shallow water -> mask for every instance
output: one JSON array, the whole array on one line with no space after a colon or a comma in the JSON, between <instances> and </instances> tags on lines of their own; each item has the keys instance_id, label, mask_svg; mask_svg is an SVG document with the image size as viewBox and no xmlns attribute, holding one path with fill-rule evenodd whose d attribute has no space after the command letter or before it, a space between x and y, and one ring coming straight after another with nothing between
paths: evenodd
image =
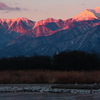
<instances>
[{"instance_id":1,"label":"shallow water","mask_svg":"<svg viewBox=\"0 0 100 100\"><path fill-rule=\"evenodd\" d=\"M90 94L89 91L91 90L85 90L85 93L82 89L81 91L80 90L71 90L74 91L74 92L70 93L55 93L57 92L53 93L44 93L43 91L35 92L15 92L17 91L9 92L1 92L0 95L0 100L100 100L100 92L96 93L94 93ZM44 89L43 87L49 87L53 85L51 84L0 84L0 88L1 90L4 89L2 90L10 89L14 89L15 86L15 89L19 87L20 88L25 87L29 88L31 87L35 87L37 89L36 87L42 87L42 89ZM75 91L80 91L81 92L76 93L75 94Z\"/></svg>"},{"instance_id":2,"label":"shallow water","mask_svg":"<svg viewBox=\"0 0 100 100\"><path fill-rule=\"evenodd\" d=\"M59 93L0 93L0 100L100 100L100 95L98 94L73 94Z\"/></svg>"}]
</instances>

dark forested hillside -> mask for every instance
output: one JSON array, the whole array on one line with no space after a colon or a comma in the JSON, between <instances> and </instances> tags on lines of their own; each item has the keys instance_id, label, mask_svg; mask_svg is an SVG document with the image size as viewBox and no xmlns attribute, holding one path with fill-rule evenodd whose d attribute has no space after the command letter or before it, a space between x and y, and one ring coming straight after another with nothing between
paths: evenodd
<instances>
[{"instance_id":1,"label":"dark forested hillside","mask_svg":"<svg viewBox=\"0 0 100 100\"><path fill-rule=\"evenodd\" d=\"M36 55L32 57L27 57L23 56L8 58L4 58L0 59L0 70L25 70L34 69L51 70L55 70L55 71L57 70L66 71L64 70L69 71L85 71L100 70L100 56L99 54L95 52L87 53L83 51L64 51L58 54L55 53L52 57L50 56L42 56Z\"/></svg>"}]
</instances>

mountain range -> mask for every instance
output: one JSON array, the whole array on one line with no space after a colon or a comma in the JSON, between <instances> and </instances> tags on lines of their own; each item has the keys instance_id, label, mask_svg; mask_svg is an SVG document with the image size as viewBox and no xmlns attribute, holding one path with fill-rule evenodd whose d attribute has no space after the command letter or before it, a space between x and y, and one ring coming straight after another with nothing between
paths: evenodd
<instances>
[{"instance_id":1,"label":"mountain range","mask_svg":"<svg viewBox=\"0 0 100 100\"><path fill-rule=\"evenodd\" d=\"M43 20L41 20L37 22L30 20L26 18L7 19L0 19L0 57L8 57L24 55L27 56L31 56L35 54L44 55L51 55L58 52L58 53L65 50L81 50L90 52L91 51L95 51L99 53L100 53L100 7L98 7L94 9L87 9L72 18L67 19L63 20L61 19L55 20L57 19L50 18Z\"/></svg>"}]
</instances>

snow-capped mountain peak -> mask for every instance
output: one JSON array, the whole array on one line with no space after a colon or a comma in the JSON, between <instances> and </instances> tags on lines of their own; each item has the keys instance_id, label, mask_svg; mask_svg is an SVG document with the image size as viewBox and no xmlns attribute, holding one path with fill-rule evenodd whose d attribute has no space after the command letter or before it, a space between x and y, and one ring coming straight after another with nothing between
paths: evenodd
<instances>
[{"instance_id":1,"label":"snow-capped mountain peak","mask_svg":"<svg viewBox=\"0 0 100 100\"><path fill-rule=\"evenodd\" d=\"M94 9L97 13L100 13L100 7L98 7Z\"/></svg>"},{"instance_id":2,"label":"snow-capped mountain peak","mask_svg":"<svg viewBox=\"0 0 100 100\"><path fill-rule=\"evenodd\" d=\"M87 9L82 12L74 17L73 16L73 20L80 21L89 20L100 19L100 7L98 7L94 9Z\"/></svg>"},{"instance_id":3,"label":"snow-capped mountain peak","mask_svg":"<svg viewBox=\"0 0 100 100\"><path fill-rule=\"evenodd\" d=\"M6 19L0 18L0 23L4 22L5 20Z\"/></svg>"},{"instance_id":4,"label":"snow-capped mountain peak","mask_svg":"<svg viewBox=\"0 0 100 100\"><path fill-rule=\"evenodd\" d=\"M37 23L36 21L34 28L39 26L42 25L46 24L47 23L55 22L56 20L52 18L46 18L48 19L38 21Z\"/></svg>"},{"instance_id":5,"label":"snow-capped mountain peak","mask_svg":"<svg viewBox=\"0 0 100 100\"><path fill-rule=\"evenodd\" d=\"M73 20L79 21L90 20L98 19L98 17L94 15L97 15L93 12L96 12L92 9L87 9L85 10L79 14L74 17L73 16Z\"/></svg>"}]
</instances>

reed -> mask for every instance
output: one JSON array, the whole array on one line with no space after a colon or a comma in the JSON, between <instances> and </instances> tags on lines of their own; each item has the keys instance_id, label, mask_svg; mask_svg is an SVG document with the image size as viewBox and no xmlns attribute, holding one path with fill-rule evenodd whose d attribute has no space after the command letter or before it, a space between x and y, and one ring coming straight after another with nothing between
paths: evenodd
<instances>
[{"instance_id":1,"label":"reed","mask_svg":"<svg viewBox=\"0 0 100 100\"><path fill-rule=\"evenodd\" d=\"M58 71L44 70L46 71L42 70L20 70L18 71L0 71L0 84L22 84L22 83L26 84L29 83L27 84L31 83L29 84L33 83L31 84L38 83L50 83L48 84L57 83L63 83L67 84L72 83L85 84L96 83L100 83L100 71L89 71L91 72L87 71L68 71L70 72L66 71Z\"/></svg>"}]
</instances>

